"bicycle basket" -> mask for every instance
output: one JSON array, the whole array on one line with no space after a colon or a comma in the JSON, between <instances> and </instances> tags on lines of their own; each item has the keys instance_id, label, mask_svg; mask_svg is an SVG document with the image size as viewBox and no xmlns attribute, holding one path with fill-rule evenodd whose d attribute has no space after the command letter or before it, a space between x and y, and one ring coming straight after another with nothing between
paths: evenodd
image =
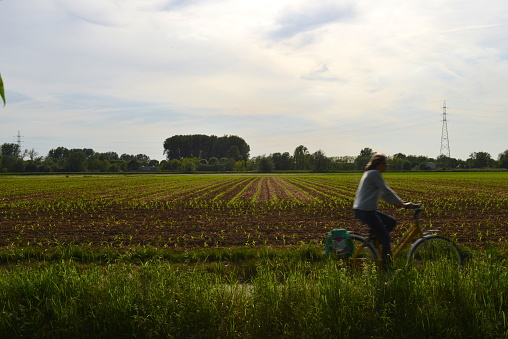
<instances>
[{"instance_id":1,"label":"bicycle basket","mask_svg":"<svg viewBox=\"0 0 508 339\"><path fill-rule=\"evenodd\" d=\"M338 258L348 258L352 254L353 250L353 244L349 234L347 230L343 229L334 229L328 233L325 242L325 254L334 256Z\"/></svg>"}]
</instances>

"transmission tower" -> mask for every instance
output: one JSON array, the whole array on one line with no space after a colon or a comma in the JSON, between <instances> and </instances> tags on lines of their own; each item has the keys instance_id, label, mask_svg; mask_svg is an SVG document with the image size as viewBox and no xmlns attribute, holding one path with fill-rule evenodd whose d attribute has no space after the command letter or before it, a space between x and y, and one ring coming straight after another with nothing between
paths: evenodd
<instances>
[{"instance_id":1,"label":"transmission tower","mask_svg":"<svg viewBox=\"0 0 508 339\"><path fill-rule=\"evenodd\" d=\"M446 157L448 162L449 162L450 158L450 151L448 134L447 123L447 110L446 103L445 100L443 104L442 123L442 131L441 142L440 155Z\"/></svg>"},{"instance_id":2,"label":"transmission tower","mask_svg":"<svg viewBox=\"0 0 508 339\"><path fill-rule=\"evenodd\" d=\"M18 129L17 139L17 143L19 147L19 150L21 150L21 139L22 135L21 137L20 132Z\"/></svg>"}]
</instances>

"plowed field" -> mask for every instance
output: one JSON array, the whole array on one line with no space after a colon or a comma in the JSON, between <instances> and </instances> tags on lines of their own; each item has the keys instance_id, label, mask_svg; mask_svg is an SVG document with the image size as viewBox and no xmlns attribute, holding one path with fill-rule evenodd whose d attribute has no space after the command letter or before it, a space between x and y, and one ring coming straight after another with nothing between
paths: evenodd
<instances>
[{"instance_id":1,"label":"plowed field","mask_svg":"<svg viewBox=\"0 0 508 339\"><path fill-rule=\"evenodd\" d=\"M86 177L79 176L15 177L0 177L0 246L17 245L50 246L69 243L96 246L125 246L143 244L181 249L186 248L224 246L290 245L321 241L326 232L334 228L344 228L366 234L364 227L354 220L351 208L361 173L351 174L307 175L198 175L108 176ZM385 173L385 180L403 200L424 203L424 222L430 229L442 228L442 234L453 238L464 245L475 247L506 242L508 233L508 173ZM400 223L392 236L396 239L411 224L411 212L397 209L382 203L381 209L397 218Z\"/></svg>"}]
</instances>

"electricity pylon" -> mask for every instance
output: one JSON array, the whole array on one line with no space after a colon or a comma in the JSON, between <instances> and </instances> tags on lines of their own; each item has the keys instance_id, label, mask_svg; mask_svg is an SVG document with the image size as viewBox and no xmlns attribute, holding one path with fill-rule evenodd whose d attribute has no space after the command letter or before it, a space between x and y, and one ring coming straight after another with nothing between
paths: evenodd
<instances>
[{"instance_id":1,"label":"electricity pylon","mask_svg":"<svg viewBox=\"0 0 508 339\"><path fill-rule=\"evenodd\" d=\"M440 156L442 156L446 157L446 161L448 165L449 168L450 166L450 150L448 134L447 123L447 111L446 102L445 100L443 105L442 122L442 132L441 141Z\"/></svg>"}]
</instances>

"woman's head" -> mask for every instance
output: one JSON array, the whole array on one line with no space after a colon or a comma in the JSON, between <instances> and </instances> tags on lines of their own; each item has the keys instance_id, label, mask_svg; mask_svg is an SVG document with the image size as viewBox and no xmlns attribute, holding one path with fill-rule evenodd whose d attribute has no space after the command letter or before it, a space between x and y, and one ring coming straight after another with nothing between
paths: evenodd
<instances>
[{"instance_id":1,"label":"woman's head","mask_svg":"<svg viewBox=\"0 0 508 339\"><path fill-rule=\"evenodd\" d=\"M375 169L379 170L383 172L387 168L385 167L381 167L389 165L387 163L388 159L386 155L382 153L375 153L367 164L365 168L365 171L367 171ZM385 168L382 171L381 168Z\"/></svg>"}]
</instances>

